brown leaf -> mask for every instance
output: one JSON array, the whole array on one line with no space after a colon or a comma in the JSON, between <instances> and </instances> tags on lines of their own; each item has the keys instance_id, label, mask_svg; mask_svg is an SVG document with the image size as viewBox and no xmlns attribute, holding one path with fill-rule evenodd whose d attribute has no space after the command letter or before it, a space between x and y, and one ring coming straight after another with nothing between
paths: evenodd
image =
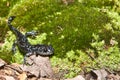
<instances>
[{"instance_id":1,"label":"brown leaf","mask_svg":"<svg viewBox=\"0 0 120 80\"><path fill-rule=\"evenodd\" d=\"M81 75L79 75L74 78L68 79L64 79L67 80L85 80L85 78Z\"/></svg>"},{"instance_id":2,"label":"brown leaf","mask_svg":"<svg viewBox=\"0 0 120 80\"><path fill-rule=\"evenodd\" d=\"M20 67L20 64L16 63L12 63L11 65L15 67Z\"/></svg>"},{"instance_id":3,"label":"brown leaf","mask_svg":"<svg viewBox=\"0 0 120 80\"><path fill-rule=\"evenodd\" d=\"M7 80L2 76L0 75L0 80Z\"/></svg>"},{"instance_id":4,"label":"brown leaf","mask_svg":"<svg viewBox=\"0 0 120 80\"><path fill-rule=\"evenodd\" d=\"M45 78L41 78L37 80L56 80L54 79L49 79Z\"/></svg>"},{"instance_id":5,"label":"brown leaf","mask_svg":"<svg viewBox=\"0 0 120 80\"><path fill-rule=\"evenodd\" d=\"M10 76L2 75L0 75L0 80L15 80L14 77Z\"/></svg>"},{"instance_id":6,"label":"brown leaf","mask_svg":"<svg viewBox=\"0 0 120 80\"><path fill-rule=\"evenodd\" d=\"M0 47L2 47L3 43L0 43Z\"/></svg>"},{"instance_id":7,"label":"brown leaf","mask_svg":"<svg viewBox=\"0 0 120 80\"><path fill-rule=\"evenodd\" d=\"M25 72L24 72L18 76L18 79L21 80L26 80L27 76Z\"/></svg>"},{"instance_id":8,"label":"brown leaf","mask_svg":"<svg viewBox=\"0 0 120 80\"><path fill-rule=\"evenodd\" d=\"M114 75L116 74L111 74L107 76L106 79L107 80L120 80L120 76L118 74Z\"/></svg>"},{"instance_id":9,"label":"brown leaf","mask_svg":"<svg viewBox=\"0 0 120 80\"><path fill-rule=\"evenodd\" d=\"M27 80L39 80L35 77L31 77L33 78L27 78Z\"/></svg>"},{"instance_id":10,"label":"brown leaf","mask_svg":"<svg viewBox=\"0 0 120 80\"><path fill-rule=\"evenodd\" d=\"M40 68L38 66L34 65L28 66L24 65L23 69L22 67L23 71L30 73L32 73L28 75L30 76L34 76L39 77L40 72Z\"/></svg>"},{"instance_id":11,"label":"brown leaf","mask_svg":"<svg viewBox=\"0 0 120 80\"><path fill-rule=\"evenodd\" d=\"M4 73L8 75L12 75L13 73L13 71L9 69L10 70L5 69L4 72Z\"/></svg>"},{"instance_id":12,"label":"brown leaf","mask_svg":"<svg viewBox=\"0 0 120 80\"><path fill-rule=\"evenodd\" d=\"M14 64L10 64L12 65L5 65L5 69L6 67L7 69L12 71L16 74L18 75L22 73L23 72L20 67L21 66Z\"/></svg>"},{"instance_id":13,"label":"brown leaf","mask_svg":"<svg viewBox=\"0 0 120 80\"><path fill-rule=\"evenodd\" d=\"M0 60L0 67L2 67L6 64L8 64L6 62L1 59Z\"/></svg>"},{"instance_id":14,"label":"brown leaf","mask_svg":"<svg viewBox=\"0 0 120 80\"><path fill-rule=\"evenodd\" d=\"M104 70L106 69L102 69L98 70L92 70L91 73L94 78L96 78L93 76L96 76L97 80L105 80L107 75L108 75L107 71Z\"/></svg>"},{"instance_id":15,"label":"brown leaf","mask_svg":"<svg viewBox=\"0 0 120 80\"><path fill-rule=\"evenodd\" d=\"M4 76L6 80L16 80L11 76Z\"/></svg>"},{"instance_id":16,"label":"brown leaf","mask_svg":"<svg viewBox=\"0 0 120 80\"><path fill-rule=\"evenodd\" d=\"M30 72L32 76L36 76L38 79L38 77L42 77L45 78L43 77L51 78L53 76L53 72L51 67L51 63L50 62L49 57L38 56L32 55L30 57L26 57L30 59L26 59L27 61L26 62L30 65L25 65L23 66L22 64L21 68L22 70L28 72L29 74Z\"/></svg>"}]
</instances>

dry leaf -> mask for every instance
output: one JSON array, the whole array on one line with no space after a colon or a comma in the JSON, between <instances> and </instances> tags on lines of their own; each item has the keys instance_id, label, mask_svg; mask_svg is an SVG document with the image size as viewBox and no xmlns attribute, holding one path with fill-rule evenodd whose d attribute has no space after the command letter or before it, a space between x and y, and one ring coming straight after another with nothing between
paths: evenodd
<instances>
[{"instance_id":1,"label":"dry leaf","mask_svg":"<svg viewBox=\"0 0 120 80\"><path fill-rule=\"evenodd\" d=\"M27 76L25 72L24 72L18 76L18 79L21 80L26 80L27 78Z\"/></svg>"},{"instance_id":2,"label":"dry leaf","mask_svg":"<svg viewBox=\"0 0 120 80\"><path fill-rule=\"evenodd\" d=\"M10 76L2 75L0 75L0 80L15 80L14 77Z\"/></svg>"},{"instance_id":3,"label":"dry leaf","mask_svg":"<svg viewBox=\"0 0 120 80\"><path fill-rule=\"evenodd\" d=\"M53 75L53 73L49 59L49 57L38 56L32 55L31 56L27 58L30 58L25 60L28 60L26 61L29 65L25 65L23 66L22 64L21 69L26 72L31 73L31 77L32 75L37 77L37 78L41 77L45 78L43 77L51 78ZM30 64L29 63L30 61ZM32 63L32 64L31 65L31 63Z\"/></svg>"},{"instance_id":4,"label":"dry leaf","mask_svg":"<svg viewBox=\"0 0 120 80\"><path fill-rule=\"evenodd\" d=\"M0 67L2 67L6 64L8 64L6 62L1 59L0 60Z\"/></svg>"},{"instance_id":5,"label":"dry leaf","mask_svg":"<svg viewBox=\"0 0 120 80\"><path fill-rule=\"evenodd\" d=\"M97 80L105 80L107 75L108 75L107 71L104 70L106 69L101 69L99 70L92 70L91 73L94 77L95 76L97 76ZM95 75L93 75L93 74L94 74Z\"/></svg>"},{"instance_id":6,"label":"dry leaf","mask_svg":"<svg viewBox=\"0 0 120 80\"><path fill-rule=\"evenodd\" d=\"M64 79L67 80L85 80L85 78L81 75L79 75L74 78L68 79Z\"/></svg>"},{"instance_id":7,"label":"dry leaf","mask_svg":"<svg viewBox=\"0 0 120 80\"><path fill-rule=\"evenodd\" d=\"M120 80L120 76L118 74L114 75L115 74L111 74L107 76L106 79L107 80Z\"/></svg>"}]
</instances>

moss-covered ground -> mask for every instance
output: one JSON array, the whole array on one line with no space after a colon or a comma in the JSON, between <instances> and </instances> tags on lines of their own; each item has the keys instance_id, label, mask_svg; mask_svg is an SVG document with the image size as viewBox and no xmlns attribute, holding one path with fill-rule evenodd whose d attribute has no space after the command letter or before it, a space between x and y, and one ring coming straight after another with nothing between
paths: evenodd
<instances>
[{"instance_id":1,"label":"moss-covered ground","mask_svg":"<svg viewBox=\"0 0 120 80\"><path fill-rule=\"evenodd\" d=\"M17 1L11 0L0 0L0 40L1 44L3 44L0 48L0 58L2 58L8 62L12 63L13 62L22 63L22 62L23 57L19 51L19 49L15 55L12 54L11 49L13 42L15 38L14 34L10 31L6 23L7 18L12 15L16 16L16 18L12 24L19 30L23 33L34 30L39 32L38 36L34 39L29 39L29 41L33 44L51 44L53 47L55 51L54 50L54 55L50 57L52 65L56 72L67 70L68 74L63 76L68 77L72 77L80 73L85 67L87 71L88 71L93 68L109 68L112 70L119 70L120 62L120 53L119 48L120 42L119 38L120 34L119 29L120 31L120 18L119 16L120 2L116 0L102 0L104 1L98 0L73 0L73 2L68 2L68 4L66 4L60 0L15 0ZM65 0L67 1L65 2L69 1L71 0Z\"/></svg>"}]
</instances>

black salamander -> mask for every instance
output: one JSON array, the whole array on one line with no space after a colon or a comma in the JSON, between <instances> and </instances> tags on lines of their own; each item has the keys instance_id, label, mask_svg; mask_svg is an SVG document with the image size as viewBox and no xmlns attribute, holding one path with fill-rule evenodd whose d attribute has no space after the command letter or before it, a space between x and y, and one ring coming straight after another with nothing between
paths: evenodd
<instances>
[{"instance_id":1,"label":"black salamander","mask_svg":"<svg viewBox=\"0 0 120 80\"><path fill-rule=\"evenodd\" d=\"M41 44L31 45L27 38L29 36L35 36L36 34L36 32L35 31L27 32L26 31L25 35L23 34L14 27L12 27L14 26L10 23L14 20L15 16L12 16L8 18L8 25L10 30L15 34L16 38L16 39L13 44L12 46L12 50L15 54L16 48L17 45L19 49L25 56L24 57L24 63L26 63L26 57L33 55L33 54L38 55L44 56L48 56L52 55L54 51L52 47L53 46Z\"/></svg>"}]
</instances>

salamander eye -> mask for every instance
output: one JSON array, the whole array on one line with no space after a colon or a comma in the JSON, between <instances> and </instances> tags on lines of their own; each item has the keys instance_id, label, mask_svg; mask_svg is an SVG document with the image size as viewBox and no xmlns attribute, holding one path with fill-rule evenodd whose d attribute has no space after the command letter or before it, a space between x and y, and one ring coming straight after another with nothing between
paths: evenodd
<instances>
[{"instance_id":1,"label":"salamander eye","mask_svg":"<svg viewBox=\"0 0 120 80\"><path fill-rule=\"evenodd\" d=\"M54 52L54 50L52 46L50 44L49 49L49 53L50 51Z\"/></svg>"},{"instance_id":2,"label":"salamander eye","mask_svg":"<svg viewBox=\"0 0 120 80\"><path fill-rule=\"evenodd\" d=\"M48 53L49 52L52 50L48 49Z\"/></svg>"}]
</instances>

